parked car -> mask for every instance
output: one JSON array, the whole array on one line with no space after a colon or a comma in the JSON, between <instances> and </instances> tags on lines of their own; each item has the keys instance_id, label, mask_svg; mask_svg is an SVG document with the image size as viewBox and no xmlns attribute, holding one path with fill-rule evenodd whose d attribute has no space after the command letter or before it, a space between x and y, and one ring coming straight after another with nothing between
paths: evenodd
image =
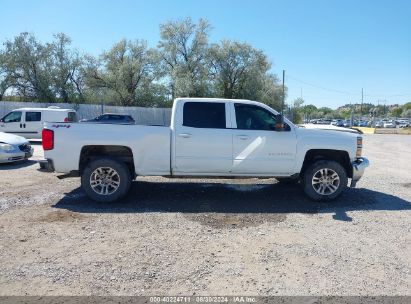
<instances>
[{"instance_id":1,"label":"parked car","mask_svg":"<svg viewBox=\"0 0 411 304\"><path fill-rule=\"evenodd\" d=\"M339 127L344 127L344 121L341 119L335 119L337 120L333 120L331 123L331 125L333 125Z\"/></svg>"},{"instance_id":2,"label":"parked car","mask_svg":"<svg viewBox=\"0 0 411 304\"><path fill-rule=\"evenodd\" d=\"M384 128L396 128L396 126L393 122L387 121L388 122L384 122L383 127Z\"/></svg>"},{"instance_id":3,"label":"parked car","mask_svg":"<svg viewBox=\"0 0 411 304\"><path fill-rule=\"evenodd\" d=\"M10 133L30 139L41 139L41 130L42 132L44 122L74 122L77 120L76 115L76 111L72 109L63 109L56 107L50 107L46 108L21 108L12 111L0 119L0 132Z\"/></svg>"},{"instance_id":4,"label":"parked car","mask_svg":"<svg viewBox=\"0 0 411 304\"><path fill-rule=\"evenodd\" d=\"M375 127L378 128L382 128L384 125L385 124L381 121L377 121L375 124Z\"/></svg>"},{"instance_id":5,"label":"parked car","mask_svg":"<svg viewBox=\"0 0 411 304\"><path fill-rule=\"evenodd\" d=\"M410 127L410 121L405 119L402 119L397 121L398 123L398 127L401 128L405 128Z\"/></svg>"},{"instance_id":6,"label":"parked car","mask_svg":"<svg viewBox=\"0 0 411 304\"><path fill-rule=\"evenodd\" d=\"M351 126L351 121L350 120L346 120L343 122L343 126L347 128L350 128Z\"/></svg>"},{"instance_id":7,"label":"parked car","mask_svg":"<svg viewBox=\"0 0 411 304\"><path fill-rule=\"evenodd\" d=\"M88 196L94 200L102 202L109 202L119 200L128 192L132 180L137 176L205 177L216 176L239 177L270 177L300 180L307 196L314 200L331 200L337 198L346 188L349 177L353 188L370 162L361 156L362 146L362 136L357 133L328 130L299 128L266 105L255 101L199 98L178 98L173 103L171 127L87 123L73 124L66 123L58 124L46 123L43 132L43 147L46 159L40 162L41 166L49 170L64 173L68 176L81 176L82 187Z\"/></svg>"},{"instance_id":8,"label":"parked car","mask_svg":"<svg viewBox=\"0 0 411 304\"><path fill-rule=\"evenodd\" d=\"M5 132L0 132L0 163L12 162L25 160L29 158L33 155L33 149L27 139L23 137L11 134L3 133Z\"/></svg>"},{"instance_id":9,"label":"parked car","mask_svg":"<svg viewBox=\"0 0 411 304\"><path fill-rule=\"evenodd\" d=\"M106 113L99 116L95 118L87 120L87 119L80 120L80 122L98 123L117 124L135 124L135 120L133 119L131 115L115 114L110 113Z\"/></svg>"}]
</instances>

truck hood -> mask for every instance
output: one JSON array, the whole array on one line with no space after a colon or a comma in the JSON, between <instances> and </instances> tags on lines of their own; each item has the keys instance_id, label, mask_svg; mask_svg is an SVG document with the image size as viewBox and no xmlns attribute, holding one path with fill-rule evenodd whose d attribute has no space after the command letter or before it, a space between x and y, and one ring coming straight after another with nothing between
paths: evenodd
<instances>
[{"instance_id":1,"label":"truck hood","mask_svg":"<svg viewBox=\"0 0 411 304\"><path fill-rule=\"evenodd\" d=\"M360 134L359 130L347 128L334 126L335 125L330 125L312 124L302 124L298 126L301 128L312 129L329 130L333 131L346 132L351 133Z\"/></svg>"},{"instance_id":2,"label":"truck hood","mask_svg":"<svg viewBox=\"0 0 411 304\"><path fill-rule=\"evenodd\" d=\"M28 143L28 141L26 138L12 134L4 133L5 132L0 132L0 143L4 143L8 144L17 145Z\"/></svg>"},{"instance_id":3,"label":"truck hood","mask_svg":"<svg viewBox=\"0 0 411 304\"><path fill-rule=\"evenodd\" d=\"M339 131L332 129L308 128L299 127L297 130L297 134L299 145L299 149L306 151L313 149L338 150L349 152L348 153L351 160L355 159L356 155L357 143L357 137L362 136L356 132Z\"/></svg>"}]
</instances>

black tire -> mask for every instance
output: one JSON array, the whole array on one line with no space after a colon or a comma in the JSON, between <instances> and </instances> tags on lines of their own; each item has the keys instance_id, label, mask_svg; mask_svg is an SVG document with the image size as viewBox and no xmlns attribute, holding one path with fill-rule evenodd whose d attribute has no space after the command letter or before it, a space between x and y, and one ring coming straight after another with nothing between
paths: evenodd
<instances>
[{"instance_id":1,"label":"black tire","mask_svg":"<svg viewBox=\"0 0 411 304\"><path fill-rule=\"evenodd\" d=\"M100 158L95 160L88 163L82 174L81 179L81 184L88 197L95 201L100 202L112 202L116 201L120 199L126 195L130 187L131 183L131 177L130 172L128 168L124 162L107 158ZM116 191L113 186L110 190L114 192L107 194L99 194L92 188L91 183L91 175L99 168L104 168L105 172L107 172L107 168L113 169L117 173L116 177L116 181L118 184ZM101 187L96 189L98 190L102 188Z\"/></svg>"},{"instance_id":2,"label":"black tire","mask_svg":"<svg viewBox=\"0 0 411 304\"><path fill-rule=\"evenodd\" d=\"M330 201L336 199L347 187L348 180L346 171L338 162L326 160L319 160L309 166L304 173L302 181L302 185L305 193L308 197L315 201ZM318 184L318 177L322 174L318 172L322 169L327 169L330 177L333 170L337 174L339 179L338 187L336 181L332 185L326 186L328 185L320 186L326 189L324 195L317 192L313 185L313 181L314 175L316 175L315 180ZM331 187L336 188L331 194L331 190L332 191ZM324 189L319 189L320 192Z\"/></svg>"}]
</instances>

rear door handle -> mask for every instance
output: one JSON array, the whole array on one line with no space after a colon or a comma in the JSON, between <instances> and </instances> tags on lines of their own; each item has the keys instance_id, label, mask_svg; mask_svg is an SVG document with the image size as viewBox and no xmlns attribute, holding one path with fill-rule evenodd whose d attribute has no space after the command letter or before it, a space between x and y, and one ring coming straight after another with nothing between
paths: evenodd
<instances>
[{"instance_id":1,"label":"rear door handle","mask_svg":"<svg viewBox=\"0 0 411 304\"><path fill-rule=\"evenodd\" d=\"M20 123L20 128L22 128L22 123Z\"/></svg>"},{"instance_id":2,"label":"rear door handle","mask_svg":"<svg viewBox=\"0 0 411 304\"><path fill-rule=\"evenodd\" d=\"M181 134L177 134L181 137L186 138L190 138L191 136L191 134L189 133L179 133Z\"/></svg>"},{"instance_id":3,"label":"rear door handle","mask_svg":"<svg viewBox=\"0 0 411 304\"><path fill-rule=\"evenodd\" d=\"M245 135L237 135L238 138L242 140L246 140L249 139L249 136Z\"/></svg>"}]
</instances>

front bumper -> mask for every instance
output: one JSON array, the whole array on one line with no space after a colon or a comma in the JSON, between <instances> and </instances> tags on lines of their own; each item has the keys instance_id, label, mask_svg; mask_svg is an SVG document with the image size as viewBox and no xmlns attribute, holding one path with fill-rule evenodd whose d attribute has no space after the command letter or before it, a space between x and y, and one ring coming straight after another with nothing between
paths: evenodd
<instances>
[{"instance_id":1,"label":"front bumper","mask_svg":"<svg viewBox=\"0 0 411 304\"><path fill-rule=\"evenodd\" d=\"M359 181L364 173L366 167L367 168L369 166L369 162L367 158L363 157L359 157L361 158L357 158L353 163L352 161L352 173L353 171L350 187L355 187L357 182Z\"/></svg>"},{"instance_id":2,"label":"front bumper","mask_svg":"<svg viewBox=\"0 0 411 304\"><path fill-rule=\"evenodd\" d=\"M14 151L8 152L4 152L0 151L0 163L7 163L11 162L22 161L32 157L33 153L33 148L29 148L31 149L27 152L25 152L18 150L17 147Z\"/></svg>"}]
</instances>

